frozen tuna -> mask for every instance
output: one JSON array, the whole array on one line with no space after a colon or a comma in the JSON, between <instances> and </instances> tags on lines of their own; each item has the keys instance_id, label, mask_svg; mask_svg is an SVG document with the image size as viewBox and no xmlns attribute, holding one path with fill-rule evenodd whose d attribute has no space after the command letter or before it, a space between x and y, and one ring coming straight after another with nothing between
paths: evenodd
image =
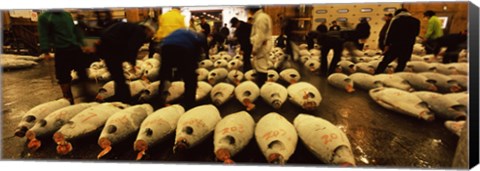
<instances>
[{"instance_id":1,"label":"frozen tuna","mask_svg":"<svg viewBox=\"0 0 480 171\"><path fill-rule=\"evenodd\" d=\"M437 91L438 89L432 82L432 80L430 80L426 77L415 73L407 72L398 72L393 75L396 75L402 78L408 82L415 90L420 90Z\"/></svg>"},{"instance_id":2,"label":"frozen tuna","mask_svg":"<svg viewBox=\"0 0 480 171\"><path fill-rule=\"evenodd\" d=\"M99 104L95 102L90 103L82 103L69 106L58 109L39 121L30 129L26 132L26 136L29 140L28 147L30 150L35 151L41 146L41 141L36 138L40 137L51 136L54 132L58 130L65 123L77 114L86 109L95 105Z\"/></svg>"},{"instance_id":3,"label":"frozen tuna","mask_svg":"<svg viewBox=\"0 0 480 171\"><path fill-rule=\"evenodd\" d=\"M288 95L287 89L283 86L277 83L273 82L267 82L262 86L260 90L260 94L264 101L270 105L275 109L279 109L283 104L286 100Z\"/></svg>"},{"instance_id":4,"label":"frozen tuna","mask_svg":"<svg viewBox=\"0 0 480 171\"><path fill-rule=\"evenodd\" d=\"M134 144L134 150L139 152L136 159L139 160L143 157L148 149L158 143L163 141L166 137L174 132L177 126L177 123L180 117L185 112L183 107L177 104L166 107L162 108L148 115L142 123L139 130L136 140Z\"/></svg>"},{"instance_id":5,"label":"frozen tuna","mask_svg":"<svg viewBox=\"0 0 480 171\"><path fill-rule=\"evenodd\" d=\"M246 80L251 81L255 81L256 75L256 71L252 69L252 70L247 71L244 76Z\"/></svg>"},{"instance_id":6,"label":"frozen tuna","mask_svg":"<svg viewBox=\"0 0 480 171\"><path fill-rule=\"evenodd\" d=\"M244 76L243 72L242 72L238 70L233 70L229 72L227 76L227 80L231 83L235 85L241 84L239 83L243 80Z\"/></svg>"},{"instance_id":7,"label":"frozen tuna","mask_svg":"<svg viewBox=\"0 0 480 171\"><path fill-rule=\"evenodd\" d=\"M335 87L346 90L347 92L351 93L355 91L354 87L354 83L352 79L348 76L342 73L332 73L327 79L329 84L333 85Z\"/></svg>"},{"instance_id":8,"label":"frozen tuna","mask_svg":"<svg viewBox=\"0 0 480 171\"><path fill-rule=\"evenodd\" d=\"M269 163L272 163L284 165L288 161L289 157L293 154L296 148L298 137L297 132L295 128L289 121L279 114L273 112L267 114L260 119L257 124L255 128L255 137L258 145Z\"/></svg>"},{"instance_id":9,"label":"frozen tuna","mask_svg":"<svg viewBox=\"0 0 480 171\"><path fill-rule=\"evenodd\" d=\"M233 93L235 88L233 85L226 83L219 83L212 88L210 95L212 101L216 106L220 106L233 97Z\"/></svg>"},{"instance_id":10,"label":"frozen tuna","mask_svg":"<svg viewBox=\"0 0 480 171\"><path fill-rule=\"evenodd\" d=\"M319 106L322 99L321 95L317 88L310 84L311 83L304 82L300 82L291 85L287 88L289 99L291 102L301 107L306 110L314 110Z\"/></svg>"},{"instance_id":11,"label":"frozen tuna","mask_svg":"<svg viewBox=\"0 0 480 171\"><path fill-rule=\"evenodd\" d=\"M279 75L278 72L277 72L274 70L268 70L267 73L267 81L274 82L275 82L279 79Z\"/></svg>"},{"instance_id":12,"label":"frozen tuna","mask_svg":"<svg viewBox=\"0 0 480 171\"><path fill-rule=\"evenodd\" d=\"M206 138L213 132L217 124L221 119L220 113L216 107L212 105L201 105L203 106L198 106L189 110L182 115L178 121L177 127L176 131L175 142L173 149L174 152L180 151L192 148L201 142Z\"/></svg>"},{"instance_id":13,"label":"frozen tuna","mask_svg":"<svg viewBox=\"0 0 480 171\"><path fill-rule=\"evenodd\" d=\"M247 111L249 111L255 108L255 106L254 101L259 97L260 93L260 89L254 82L250 81L245 81L240 84L235 88L234 92L237 99L238 100L245 106Z\"/></svg>"},{"instance_id":14,"label":"frozen tuna","mask_svg":"<svg viewBox=\"0 0 480 171\"><path fill-rule=\"evenodd\" d=\"M45 118L46 116L59 109L66 107L70 105L70 102L66 99L64 98L56 100L47 102L34 107L25 113L22 118L15 131L15 136L20 137L24 137L26 132L31 128L38 122Z\"/></svg>"},{"instance_id":15,"label":"frozen tuna","mask_svg":"<svg viewBox=\"0 0 480 171\"><path fill-rule=\"evenodd\" d=\"M227 76L228 72L227 69L223 68L218 68L211 70L208 76L208 82L212 85L214 85L220 82L225 80Z\"/></svg>"},{"instance_id":16,"label":"frozen tuna","mask_svg":"<svg viewBox=\"0 0 480 171\"><path fill-rule=\"evenodd\" d=\"M431 72L422 72L424 73L419 73L419 74L428 78L432 83L436 85L440 92L457 92L461 90L461 88L457 81L448 76L442 74Z\"/></svg>"},{"instance_id":17,"label":"frozen tuna","mask_svg":"<svg viewBox=\"0 0 480 171\"><path fill-rule=\"evenodd\" d=\"M140 104L142 105L137 105L129 107L123 110L117 112L108 118L98 140L98 145L103 149L96 158L100 158L104 156L109 153L114 145L124 140L128 137L135 133L139 128L142 122L147 116L153 112L153 108L148 104Z\"/></svg>"},{"instance_id":18,"label":"frozen tuna","mask_svg":"<svg viewBox=\"0 0 480 171\"><path fill-rule=\"evenodd\" d=\"M385 86L390 87L396 88L407 91L412 91L414 90L408 82L401 77L393 74L379 74L374 76L376 80L377 79L380 80Z\"/></svg>"},{"instance_id":19,"label":"frozen tuna","mask_svg":"<svg viewBox=\"0 0 480 171\"><path fill-rule=\"evenodd\" d=\"M300 81L301 77L300 73L296 70L292 68L288 68L290 69L286 69L281 72L280 73L280 78L285 81L291 84L292 84L296 83Z\"/></svg>"},{"instance_id":20,"label":"frozen tuna","mask_svg":"<svg viewBox=\"0 0 480 171\"><path fill-rule=\"evenodd\" d=\"M308 60L304 63L304 66L309 69L309 71L314 72L319 70L321 64L320 63L318 60L310 59Z\"/></svg>"},{"instance_id":21,"label":"frozen tuna","mask_svg":"<svg viewBox=\"0 0 480 171\"><path fill-rule=\"evenodd\" d=\"M383 87L383 83L378 79L372 75L364 73L353 73L355 74L351 74L349 77L353 80L355 87L358 87L364 90L368 90L380 87Z\"/></svg>"},{"instance_id":22,"label":"frozen tuna","mask_svg":"<svg viewBox=\"0 0 480 171\"><path fill-rule=\"evenodd\" d=\"M214 152L218 160L223 161L227 164L233 163L231 158L245 147L249 143L253 136L255 126L255 122L249 113L243 111L228 115L218 122L215 128L214 135Z\"/></svg>"},{"instance_id":23,"label":"frozen tuna","mask_svg":"<svg viewBox=\"0 0 480 171\"><path fill-rule=\"evenodd\" d=\"M213 64L212 60L206 59L199 62L199 68L212 69L213 65Z\"/></svg>"},{"instance_id":24,"label":"frozen tuna","mask_svg":"<svg viewBox=\"0 0 480 171\"><path fill-rule=\"evenodd\" d=\"M430 109L440 118L448 120L465 120L466 118L466 114L467 110L466 106L465 106L454 100L446 97L441 94L437 93L424 91L419 91L421 92L414 92L413 94L417 96L428 104Z\"/></svg>"},{"instance_id":25,"label":"frozen tuna","mask_svg":"<svg viewBox=\"0 0 480 171\"><path fill-rule=\"evenodd\" d=\"M159 90L158 90L160 82L161 81L156 81L154 82L149 84L142 92L140 96L138 101L141 102L150 102L151 100L159 95Z\"/></svg>"},{"instance_id":26,"label":"frozen tuna","mask_svg":"<svg viewBox=\"0 0 480 171\"><path fill-rule=\"evenodd\" d=\"M212 90L212 86L206 82L202 81L199 81L197 85L196 96L195 96L196 101L199 101L203 99L209 95L211 90Z\"/></svg>"},{"instance_id":27,"label":"frozen tuna","mask_svg":"<svg viewBox=\"0 0 480 171\"><path fill-rule=\"evenodd\" d=\"M113 102L111 103L104 103L97 105L91 107L84 110L76 115L68 121L54 134L53 138L57 145L57 153L63 155L67 154L73 150L73 145L68 141L81 138L101 130L108 118L117 112L122 110L129 106L129 105L117 102Z\"/></svg>"},{"instance_id":28,"label":"frozen tuna","mask_svg":"<svg viewBox=\"0 0 480 171\"><path fill-rule=\"evenodd\" d=\"M345 133L337 127L330 122L324 119L306 114L299 114L294 121L294 125L297 131L300 138L307 148L319 159L326 164L330 164L346 166L355 166L355 161L354 156L352 152L351 145Z\"/></svg>"},{"instance_id":29,"label":"frozen tuna","mask_svg":"<svg viewBox=\"0 0 480 171\"><path fill-rule=\"evenodd\" d=\"M433 121L435 118L433 113L429 109L427 103L423 101L417 96L413 94L406 91L394 88L386 88L383 87L379 88L371 89L369 92L370 97L381 106L387 109L406 115L422 119L428 121Z\"/></svg>"}]
</instances>

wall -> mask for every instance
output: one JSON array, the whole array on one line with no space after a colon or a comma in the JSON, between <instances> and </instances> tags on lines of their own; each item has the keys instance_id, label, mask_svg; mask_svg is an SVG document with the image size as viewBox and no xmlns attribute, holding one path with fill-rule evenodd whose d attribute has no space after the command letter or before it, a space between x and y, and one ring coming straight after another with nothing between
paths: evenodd
<instances>
[{"instance_id":1,"label":"wall","mask_svg":"<svg viewBox=\"0 0 480 171\"><path fill-rule=\"evenodd\" d=\"M449 21L447 25L447 30L446 28L445 33L457 33L463 30L467 29L468 23L468 2L430 2L428 3L424 2L422 3L405 3L404 8L408 9L412 14L415 17L421 20L421 36L425 35L427 24L427 20L423 18L423 13L427 10L431 10L437 13L437 16L449 16Z\"/></svg>"},{"instance_id":2,"label":"wall","mask_svg":"<svg viewBox=\"0 0 480 171\"><path fill-rule=\"evenodd\" d=\"M342 26L342 30L347 30L354 29L359 22L360 18L365 17L371 17L369 23L371 27L371 35L366 45L368 45L370 49L377 49L378 43L378 35L385 22L382 19L385 13L390 13L384 8L391 8L394 10L390 12L392 13L393 13L395 9L401 8L401 3L364 3L360 4L319 4L313 5L312 15L313 19L312 30L315 30L318 25L322 22L321 19L326 19L327 26L330 27L332 21L337 20L337 23ZM347 18L346 23L341 24L339 18ZM371 12L362 12L360 11L365 8L368 8L372 10ZM349 11L345 13L340 13L337 11L342 9L346 9ZM326 10L326 13L320 13L324 10Z\"/></svg>"}]
</instances>

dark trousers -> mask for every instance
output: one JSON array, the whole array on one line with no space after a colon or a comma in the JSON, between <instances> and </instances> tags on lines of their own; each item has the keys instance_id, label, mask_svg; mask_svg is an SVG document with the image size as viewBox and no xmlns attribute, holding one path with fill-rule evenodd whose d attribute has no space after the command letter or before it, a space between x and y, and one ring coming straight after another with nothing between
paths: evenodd
<instances>
[{"instance_id":1,"label":"dark trousers","mask_svg":"<svg viewBox=\"0 0 480 171\"><path fill-rule=\"evenodd\" d=\"M159 91L164 90L165 85L165 81L172 81L172 67L177 69L176 73L184 82L185 90L181 104L186 110L193 108L195 105L195 98L198 81L197 80L196 69L198 68L198 64L196 58L200 55L199 50L194 50L185 48L180 46L172 45L166 45L161 48L161 55L162 59L161 66L159 73L160 79ZM162 100L160 105L163 107L165 102Z\"/></svg>"},{"instance_id":2,"label":"dark trousers","mask_svg":"<svg viewBox=\"0 0 480 171\"><path fill-rule=\"evenodd\" d=\"M343 47L341 44L335 45L333 46L328 44L324 44L321 48L321 59L320 74L325 75L329 75L335 72L335 69L337 65L341 58ZM328 54L331 49L335 50L334 51L334 55L330 64L330 66L327 70L328 65L328 61L327 58Z\"/></svg>"},{"instance_id":3,"label":"dark trousers","mask_svg":"<svg viewBox=\"0 0 480 171\"><path fill-rule=\"evenodd\" d=\"M151 40L149 44L149 52L148 57L151 58L152 58L155 53L159 51L158 48L159 42L157 42L153 40Z\"/></svg>"},{"instance_id":4,"label":"dark trousers","mask_svg":"<svg viewBox=\"0 0 480 171\"><path fill-rule=\"evenodd\" d=\"M70 83L72 79L71 74L71 70L76 70L79 80L86 81L88 78L86 69L88 68L89 62L91 63L89 56L84 53L83 52L80 47L76 46L71 46L73 47L55 49L55 59L54 57L55 65L55 74L59 84L63 84Z\"/></svg>"},{"instance_id":5,"label":"dark trousers","mask_svg":"<svg viewBox=\"0 0 480 171\"><path fill-rule=\"evenodd\" d=\"M460 56L458 56L461 50L453 50L447 49L445 52L444 56L443 54L443 58L442 62L445 64L449 63L453 63L458 62L458 57Z\"/></svg>"},{"instance_id":6,"label":"dark trousers","mask_svg":"<svg viewBox=\"0 0 480 171\"><path fill-rule=\"evenodd\" d=\"M267 80L267 75L269 74L265 73L259 72L257 70L256 75L255 81L258 86L258 87L262 87L263 85Z\"/></svg>"},{"instance_id":7,"label":"dark trousers","mask_svg":"<svg viewBox=\"0 0 480 171\"><path fill-rule=\"evenodd\" d=\"M108 55L104 57L104 59L105 63L111 75L112 80L115 82L114 90L115 94L114 97L115 101L119 101L121 102L130 104L132 99L130 89L127 83L126 84L126 79L124 75L123 65L122 64L125 60L116 55Z\"/></svg>"},{"instance_id":8,"label":"dark trousers","mask_svg":"<svg viewBox=\"0 0 480 171\"><path fill-rule=\"evenodd\" d=\"M379 64L375 72L375 74L379 74L384 72L387 66L396 59L398 58L397 63L398 64L394 72L400 72L404 71L407 62L411 59L411 55L413 50L413 45L393 45L391 46L390 46L388 51L385 54L382 61Z\"/></svg>"},{"instance_id":9,"label":"dark trousers","mask_svg":"<svg viewBox=\"0 0 480 171\"><path fill-rule=\"evenodd\" d=\"M429 39L423 44L425 47L426 54L432 54L438 43L436 42L439 42L435 39Z\"/></svg>"},{"instance_id":10,"label":"dark trousers","mask_svg":"<svg viewBox=\"0 0 480 171\"><path fill-rule=\"evenodd\" d=\"M251 61L252 45L250 44L241 44L241 49L243 52L243 68L244 72L246 72L252 69L251 63L250 59Z\"/></svg>"}]
</instances>

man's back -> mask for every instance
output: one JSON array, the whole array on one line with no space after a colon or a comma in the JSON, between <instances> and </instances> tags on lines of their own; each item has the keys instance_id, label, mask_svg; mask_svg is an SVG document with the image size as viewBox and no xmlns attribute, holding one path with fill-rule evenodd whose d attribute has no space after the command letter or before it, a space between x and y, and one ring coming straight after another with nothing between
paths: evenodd
<instances>
[{"instance_id":1,"label":"man's back","mask_svg":"<svg viewBox=\"0 0 480 171\"><path fill-rule=\"evenodd\" d=\"M57 12L45 12L39 16L39 21L38 25L40 40L40 45L42 50L46 50L50 48L50 44L53 44L55 48L65 48L73 45L80 46L82 43L82 38L79 31L75 28L72 17L69 13L62 11Z\"/></svg>"},{"instance_id":2,"label":"man's back","mask_svg":"<svg viewBox=\"0 0 480 171\"><path fill-rule=\"evenodd\" d=\"M389 29L388 30L386 39L387 45L392 44L413 45L415 42L416 36L418 36L420 28L420 21L417 19L413 17L409 16L399 16L399 17L393 20Z\"/></svg>"},{"instance_id":3,"label":"man's back","mask_svg":"<svg viewBox=\"0 0 480 171\"><path fill-rule=\"evenodd\" d=\"M236 36L240 44L245 44L250 42L250 38L252 27L252 25L248 23L244 22L241 21L240 25L239 26L236 30L235 32L235 36Z\"/></svg>"}]
</instances>

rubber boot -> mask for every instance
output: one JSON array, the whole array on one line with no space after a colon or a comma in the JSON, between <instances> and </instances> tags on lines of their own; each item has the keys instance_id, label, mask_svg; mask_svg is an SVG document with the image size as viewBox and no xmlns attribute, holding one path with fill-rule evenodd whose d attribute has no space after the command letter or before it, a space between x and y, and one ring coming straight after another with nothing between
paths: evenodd
<instances>
[{"instance_id":1,"label":"rubber boot","mask_svg":"<svg viewBox=\"0 0 480 171\"><path fill-rule=\"evenodd\" d=\"M69 99L70 104L74 105L74 100L73 95L71 89L71 85L70 83L66 83L64 84L60 84L61 89L62 91L63 97L67 99L68 101Z\"/></svg>"}]
</instances>

